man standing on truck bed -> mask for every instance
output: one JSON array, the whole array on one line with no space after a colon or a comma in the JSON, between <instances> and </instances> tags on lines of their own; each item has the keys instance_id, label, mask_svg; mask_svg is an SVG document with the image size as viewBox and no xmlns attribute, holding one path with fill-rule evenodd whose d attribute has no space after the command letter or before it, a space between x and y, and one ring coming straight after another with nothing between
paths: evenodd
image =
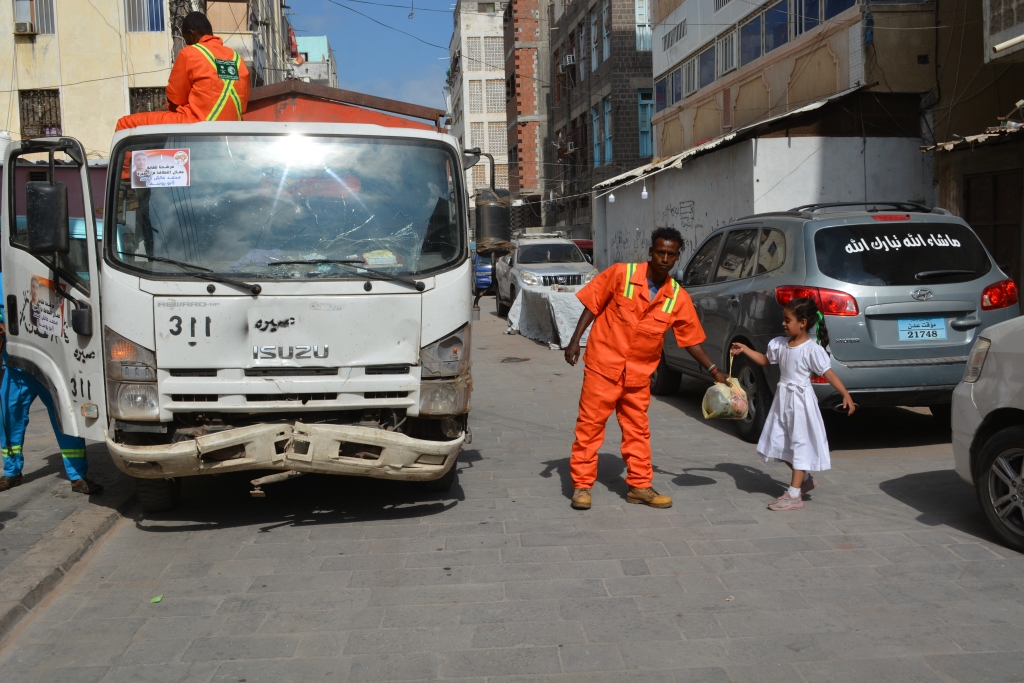
<instances>
[{"instance_id":1,"label":"man standing on truck bed","mask_svg":"<svg viewBox=\"0 0 1024 683\"><path fill-rule=\"evenodd\" d=\"M683 238L676 229L660 228L652 232L648 263L615 264L603 272L576 294L585 307L565 354L565 360L575 366L580 354L580 339L587 328L594 323L587 343L584 378L570 466L574 487L572 508L588 510L591 506L591 489L597 477L597 452L604 440L606 422L614 409L622 431L622 455L627 467L627 502L659 508L671 507L672 499L653 490L649 423L647 413L650 401L650 377L660 363L665 332L671 327L679 346L684 348L720 383L728 378L708 357L701 345L705 336L689 296L669 274L679 258Z\"/></svg>"},{"instance_id":2,"label":"man standing on truck bed","mask_svg":"<svg viewBox=\"0 0 1024 683\"><path fill-rule=\"evenodd\" d=\"M202 121L240 121L246 109L250 92L250 77L245 63L235 51L223 45L221 38L214 36L212 26L202 12L191 12L183 18L181 32L187 45L179 53L172 69L166 91L169 112L142 112L119 118L116 130L148 125L191 123Z\"/></svg>"}]
</instances>

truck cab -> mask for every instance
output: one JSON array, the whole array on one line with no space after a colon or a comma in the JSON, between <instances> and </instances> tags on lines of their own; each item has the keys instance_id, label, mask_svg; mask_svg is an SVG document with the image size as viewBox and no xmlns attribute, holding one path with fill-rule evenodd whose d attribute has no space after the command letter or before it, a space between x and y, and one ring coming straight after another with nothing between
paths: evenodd
<instances>
[{"instance_id":1,"label":"truck cab","mask_svg":"<svg viewBox=\"0 0 1024 683\"><path fill-rule=\"evenodd\" d=\"M145 127L119 132L113 140L102 208L94 205L83 147L71 137L12 142L5 157L2 254L10 363L31 372L52 392L63 432L105 442L116 465L139 482L140 500L150 511L173 507L182 477L238 470L317 472L425 482L441 490L453 484L457 454L469 433L471 280L463 154L452 137L441 132L357 124L243 121ZM31 163L36 181L15 170ZM56 168L75 181L58 183Z\"/></svg>"}]
</instances>

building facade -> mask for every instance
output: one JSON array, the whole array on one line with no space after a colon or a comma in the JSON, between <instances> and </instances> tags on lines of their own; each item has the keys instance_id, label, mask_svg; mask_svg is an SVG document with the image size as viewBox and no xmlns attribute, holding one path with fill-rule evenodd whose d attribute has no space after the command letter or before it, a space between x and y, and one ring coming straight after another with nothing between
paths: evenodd
<instances>
[{"instance_id":1,"label":"building facade","mask_svg":"<svg viewBox=\"0 0 1024 683\"><path fill-rule=\"evenodd\" d=\"M67 134L80 140L91 158L107 157L117 120L125 114L166 109L165 89L174 58L184 44L180 36L180 20L190 11L204 8L204 2L193 0L14 0L14 12L0 12L0 52L11 56L8 68L0 68L0 110L8 112L0 128L6 128L14 139ZM248 20L258 16L250 36L270 28L259 22L270 21L266 16L277 16L277 26L285 24L280 0L250 0L254 14L243 13ZM254 75L260 68L267 78L284 79L285 56L271 58L267 47L266 56L258 59L259 49L246 58ZM216 31L224 26L222 9L249 8L247 3L210 2L206 4ZM254 13L275 8L276 14L266 15Z\"/></svg>"},{"instance_id":2,"label":"building facade","mask_svg":"<svg viewBox=\"0 0 1024 683\"><path fill-rule=\"evenodd\" d=\"M548 109L550 64L548 10L539 0L511 0L505 8L504 23L505 76L506 80L509 186L512 198L512 228L519 229L543 226L550 215L543 200L545 172L553 158L548 126Z\"/></svg>"},{"instance_id":3,"label":"building facade","mask_svg":"<svg viewBox=\"0 0 1024 683\"><path fill-rule=\"evenodd\" d=\"M580 237L591 237L591 189L593 185L649 161L653 152L650 124L653 109L650 0L556 0L550 5L551 57L549 118L555 162L548 165L547 197L557 225Z\"/></svg>"},{"instance_id":4,"label":"building facade","mask_svg":"<svg viewBox=\"0 0 1024 683\"><path fill-rule=\"evenodd\" d=\"M454 12L454 28L450 46L450 64L446 88L449 105L451 132L465 149L479 147L482 151L493 155L495 162L494 187L505 189L509 188L508 169L508 138L506 120L505 62L503 17L504 3L481 3L458 0ZM470 192L470 205L475 206L475 190L490 186L490 167L485 158L480 163L466 171L466 182Z\"/></svg>"},{"instance_id":5,"label":"building facade","mask_svg":"<svg viewBox=\"0 0 1024 683\"><path fill-rule=\"evenodd\" d=\"M336 63L333 51L326 36L297 37L298 58L295 60L294 73L295 78L320 85L337 88L338 82Z\"/></svg>"},{"instance_id":6,"label":"building facade","mask_svg":"<svg viewBox=\"0 0 1024 683\"><path fill-rule=\"evenodd\" d=\"M249 68L254 87L280 82L289 78L290 68L298 55L294 32L284 11L288 6L284 0L205 0L201 1L192 3L201 6L205 4L205 11L217 36L222 38L224 44L240 54ZM162 0L133 0L158 3ZM184 0L170 0L173 4Z\"/></svg>"}]
</instances>

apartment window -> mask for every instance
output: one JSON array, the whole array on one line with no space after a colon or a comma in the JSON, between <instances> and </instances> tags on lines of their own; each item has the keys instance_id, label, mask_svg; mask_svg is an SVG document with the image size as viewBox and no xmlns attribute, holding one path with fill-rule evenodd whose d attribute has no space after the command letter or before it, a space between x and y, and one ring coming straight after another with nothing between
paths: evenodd
<instances>
[{"instance_id":1,"label":"apartment window","mask_svg":"<svg viewBox=\"0 0 1024 683\"><path fill-rule=\"evenodd\" d=\"M484 38L485 55L486 69L493 71L504 71L504 37L489 37Z\"/></svg>"},{"instance_id":2,"label":"apartment window","mask_svg":"<svg viewBox=\"0 0 1024 683\"><path fill-rule=\"evenodd\" d=\"M586 44L586 25L582 21L577 28L577 45L579 46L577 62L580 84L587 77L587 61L584 56L585 55L584 48Z\"/></svg>"},{"instance_id":3,"label":"apartment window","mask_svg":"<svg viewBox=\"0 0 1024 683\"><path fill-rule=\"evenodd\" d=\"M591 42L590 45L591 70L595 72L598 68L598 40L599 36L598 27L598 17L596 9L592 9L589 13Z\"/></svg>"},{"instance_id":4,"label":"apartment window","mask_svg":"<svg viewBox=\"0 0 1024 683\"><path fill-rule=\"evenodd\" d=\"M488 122L487 126L488 144L488 151L493 154L507 154L508 140L507 128L505 122Z\"/></svg>"},{"instance_id":5,"label":"apartment window","mask_svg":"<svg viewBox=\"0 0 1024 683\"><path fill-rule=\"evenodd\" d=\"M674 104L680 101L683 97L682 82L682 69L677 69L669 75L669 104Z\"/></svg>"},{"instance_id":6,"label":"apartment window","mask_svg":"<svg viewBox=\"0 0 1024 683\"><path fill-rule=\"evenodd\" d=\"M467 62L466 71L480 71L486 69L482 60L481 41L481 37L469 37L466 39L467 47Z\"/></svg>"},{"instance_id":7,"label":"apartment window","mask_svg":"<svg viewBox=\"0 0 1024 683\"><path fill-rule=\"evenodd\" d=\"M646 158L653 156L653 141L651 120L654 106L653 99L653 92L649 89L643 89L638 91L639 137L639 157Z\"/></svg>"},{"instance_id":8,"label":"apartment window","mask_svg":"<svg viewBox=\"0 0 1024 683\"><path fill-rule=\"evenodd\" d=\"M19 23L31 23L35 32L41 34L55 34L55 26L54 0L14 0L14 22Z\"/></svg>"},{"instance_id":9,"label":"apartment window","mask_svg":"<svg viewBox=\"0 0 1024 683\"><path fill-rule=\"evenodd\" d=\"M667 77L658 80L655 84L655 107L657 113L664 110L667 105Z\"/></svg>"},{"instance_id":10,"label":"apartment window","mask_svg":"<svg viewBox=\"0 0 1024 683\"><path fill-rule=\"evenodd\" d=\"M698 63L699 87L703 88L711 84L715 81L716 59L716 50L714 45L712 45L698 55Z\"/></svg>"},{"instance_id":11,"label":"apartment window","mask_svg":"<svg viewBox=\"0 0 1024 683\"><path fill-rule=\"evenodd\" d=\"M767 53L787 43L789 39L789 23L788 0L779 0L781 1L768 8L764 14L764 52Z\"/></svg>"},{"instance_id":12,"label":"apartment window","mask_svg":"<svg viewBox=\"0 0 1024 683\"><path fill-rule=\"evenodd\" d=\"M652 51L652 32L650 20L650 7L649 0L635 0L636 20L636 51Z\"/></svg>"},{"instance_id":13,"label":"apartment window","mask_svg":"<svg viewBox=\"0 0 1024 683\"><path fill-rule=\"evenodd\" d=\"M600 127L600 118L599 107L596 105L591 108L592 132L593 166L598 168L601 164L601 150Z\"/></svg>"},{"instance_id":14,"label":"apartment window","mask_svg":"<svg viewBox=\"0 0 1024 683\"><path fill-rule=\"evenodd\" d=\"M129 97L130 113L133 114L143 112L155 112L167 110L167 102L165 88L129 88Z\"/></svg>"},{"instance_id":15,"label":"apartment window","mask_svg":"<svg viewBox=\"0 0 1024 683\"><path fill-rule=\"evenodd\" d=\"M715 13L721 10L732 0L715 0Z\"/></svg>"},{"instance_id":16,"label":"apartment window","mask_svg":"<svg viewBox=\"0 0 1024 683\"><path fill-rule=\"evenodd\" d=\"M793 0L794 6L794 34L799 35L814 28L820 24L821 0Z\"/></svg>"},{"instance_id":17,"label":"apartment window","mask_svg":"<svg viewBox=\"0 0 1024 683\"><path fill-rule=\"evenodd\" d=\"M488 113L501 113L505 112L505 94L504 79L500 80L490 80L486 81L486 100Z\"/></svg>"},{"instance_id":18,"label":"apartment window","mask_svg":"<svg viewBox=\"0 0 1024 683\"><path fill-rule=\"evenodd\" d=\"M682 68L683 79L683 92L684 96L688 96L695 92L699 88L698 71L698 63L697 58L692 58L685 63Z\"/></svg>"},{"instance_id":19,"label":"apartment window","mask_svg":"<svg viewBox=\"0 0 1024 683\"><path fill-rule=\"evenodd\" d=\"M610 0L603 0L602 6L603 40L603 60L608 60L611 55L611 40L610 40L612 24L612 20Z\"/></svg>"},{"instance_id":20,"label":"apartment window","mask_svg":"<svg viewBox=\"0 0 1024 683\"><path fill-rule=\"evenodd\" d=\"M478 80L470 80L469 84L467 100L468 100L470 114L478 114L483 113L484 109L483 102L483 98L482 81Z\"/></svg>"},{"instance_id":21,"label":"apartment window","mask_svg":"<svg viewBox=\"0 0 1024 683\"><path fill-rule=\"evenodd\" d=\"M164 12L164 0L125 0L125 9L126 27L128 32L161 32L165 31Z\"/></svg>"},{"instance_id":22,"label":"apartment window","mask_svg":"<svg viewBox=\"0 0 1024 683\"><path fill-rule=\"evenodd\" d=\"M27 90L19 91L19 96L21 128L21 137L24 139L62 135L62 129L59 90Z\"/></svg>"},{"instance_id":23,"label":"apartment window","mask_svg":"<svg viewBox=\"0 0 1024 683\"><path fill-rule=\"evenodd\" d=\"M687 26L685 18L683 21L676 25L667 33L662 38L663 46L663 50L666 51L673 45L687 35Z\"/></svg>"},{"instance_id":24,"label":"apartment window","mask_svg":"<svg viewBox=\"0 0 1024 683\"><path fill-rule=\"evenodd\" d=\"M487 142L485 138L485 126L484 122L470 122L470 145L476 147L480 147L481 151L489 151L487 148Z\"/></svg>"},{"instance_id":25,"label":"apartment window","mask_svg":"<svg viewBox=\"0 0 1024 683\"><path fill-rule=\"evenodd\" d=\"M495 164L495 185L497 188L508 189L508 166L504 164Z\"/></svg>"},{"instance_id":26,"label":"apartment window","mask_svg":"<svg viewBox=\"0 0 1024 683\"><path fill-rule=\"evenodd\" d=\"M759 13L752 20L741 26L739 30L740 36L740 66L744 66L761 57L762 53L762 17Z\"/></svg>"},{"instance_id":27,"label":"apartment window","mask_svg":"<svg viewBox=\"0 0 1024 683\"><path fill-rule=\"evenodd\" d=\"M605 133L604 142L604 163L611 163L613 158L612 151L612 123L611 119L612 111L612 106L611 97L609 96L604 98L603 103L603 111L604 117L603 124Z\"/></svg>"},{"instance_id":28,"label":"apartment window","mask_svg":"<svg viewBox=\"0 0 1024 683\"><path fill-rule=\"evenodd\" d=\"M493 15L495 12L495 3L477 3L477 12L479 13Z\"/></svg>"},{"instance_id":29,"label":"apartment window","mask_svg":"<svg viewBox=\"0 0 1024 683\"><path fill-rule=\"evenodd\" d=\"M824 19L827 20L851 8L856 4L856 0L824 0Z\"/></svg>"},{"instance_id":30,"label":"apartment window","mask_svg":"<svg viewBox=\"0 0 1024 683\"><path fill-rule=\"evenodd\" d=\"M473 188L479 188L487 185L487 177L486 173L487 167L482 163L472 168L472 182Z\"/></svg>"},{"instance_id":31,"label":"apartment window","mask_svg":"<svg viewBox=\"0 0 1024 683\"><path fill-rule=\"evenodd\" d=\"M736 32L732 31L719 38L717 44L718 68L718 76L727 73L736 68Z\"/></svg>"}]
</instances>

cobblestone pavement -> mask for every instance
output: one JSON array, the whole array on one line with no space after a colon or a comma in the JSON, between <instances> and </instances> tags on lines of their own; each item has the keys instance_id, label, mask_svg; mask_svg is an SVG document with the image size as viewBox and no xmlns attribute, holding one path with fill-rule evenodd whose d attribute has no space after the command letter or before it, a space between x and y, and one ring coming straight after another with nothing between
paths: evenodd
<instances>
[{"instance_id":1,"label":"cobblestone pavement","mask_svg":"<svg viewBox=\"0 0 1024 683\"><path fill-rule=\"evenodd\" d=\"M651 405L658 488L674 496L675 506L663 511L625 504L617 427L609 430L591 512L569 509L568 452L582 372L562 363L560 354L520 337L502 336L504 322L486 314L475 330L474 443L462 453L459 482L449 495L427 494L410 485L310 476L268 487L267 499L250 499L244 475L186 481L183 505L172 514L127 519L107 535L5 644L0 665L4 681L373 681L436 680L533 682L604 681L1018 681L1024 679L1024 559L993 542L970 489L951 472L951 446L928 415L908 410L864 410L852 418L828 416L834 463L802 512L770 513L764 506L783 490L784 468L763 466L727 423L700 420L698 385Z\"/></svg>"}]
</instances>

